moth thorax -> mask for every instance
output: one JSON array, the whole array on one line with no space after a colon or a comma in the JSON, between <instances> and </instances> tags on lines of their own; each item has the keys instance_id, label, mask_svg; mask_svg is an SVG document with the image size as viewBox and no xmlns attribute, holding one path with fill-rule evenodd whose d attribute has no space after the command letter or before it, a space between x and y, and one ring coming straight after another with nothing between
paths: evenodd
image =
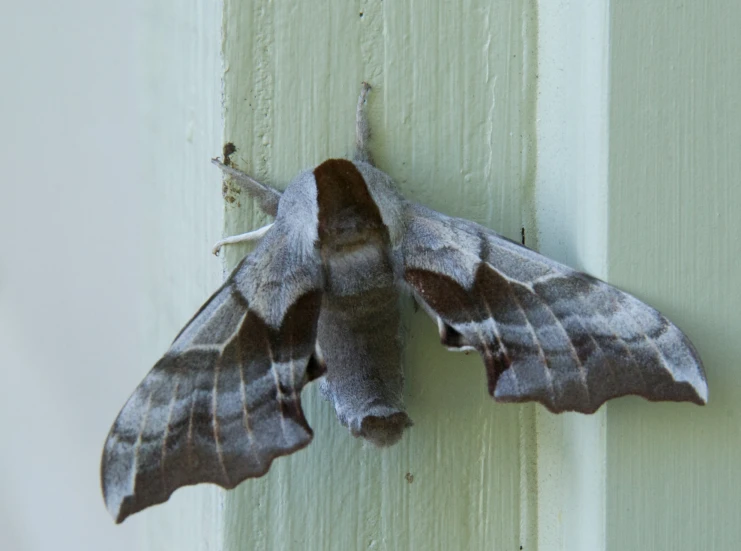
<instances>
[{"instance_id":1,"label":"moth thorax","mask_svg":"<svg viewBox=\"0 0 741 551\"><path fill-rule=\"evenodd\" d=\"M320 244L323 250L338 251L346 250L351 251L365 246L370 243L385 244L389 243L388 232L382 220L378 207L374 201L362 176L353 163L340 159L331 159L318 166L314 171L317 189L318 219L318 233Z\"/></svg>"}]
</instances>

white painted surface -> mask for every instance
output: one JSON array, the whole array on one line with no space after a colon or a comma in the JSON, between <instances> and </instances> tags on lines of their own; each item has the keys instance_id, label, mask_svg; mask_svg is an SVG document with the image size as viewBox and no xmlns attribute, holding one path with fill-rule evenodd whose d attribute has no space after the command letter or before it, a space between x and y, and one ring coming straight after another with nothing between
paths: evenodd
<instances>
[{"instance_id":1,"label":"white painted surface","mask_svg":"<svg viewBox=\"0 0 741 551\"><path fill-rule=\"evenodd\" d=\"M609 83L608 79L609 17L607 0L590 0L583 2L540 0L538 4L538 96L536 128L538 150L535 194L538 250L546 255L603 279L607 278L606 262L607 258L608 118ZM538 551L598 551L605 548L605 428L608 406L603 406L596 414L589 416L573 413L554 415L541 407L537 408Z\"/></svg>"},{"instance_id":2,"label":"white painted surface","mask_svg":"<svg viewBox=\"0 0 741 551\"><path fill-rule=\"evenodd\" d=\"M222 261L211 253L212 246L221 237L223 226L223 204L220 172L209 160L221 153L223 126L221 99L221 76L223 72L220 56L222 0L158 0L144 4L140 24L139 66L142 70L142 119L146 125L143 135L143 157L147 202L157 220L148 250L144 308L140 318L146 356L135 368L137 381L142 378L167 348L180 329L222 282ZM164 507L155 507L131 518L145 525L145 550L205 551L220 549L222 537L220 507L223 491L212 484L180 489L174 494ZM130 385L125 394L135 387Z\"/></svg>"},{"instance_id":3,"label":"white painted surface","mask_svg":"<svg viewBox=\"0 0 741 551\"><path fill-rule=\"evenodd\" d=\"M208 159L220 152L220 6L216 1L121 3L74 0L63 3L45 1L5 3L0 21L0 171L0 421L3 437L0 459L0 548L4 551L129 551L137 549L208 549L219 540L210 523L219 493L212 489L184 490L165 507L115 525L105 509L99 487L99 460L105 436L120 407L178 330L221 279L221 263L209 253L222 228L221 180Z\"/></svg>"},{"instance_id":4,"label":"white painted surface","mask_svg":"<svg viewBox=\"0 0 741 551\"><path fill-rule=\"evenodd\" d=\"M137 328L143 298L140 291L146 271L143 235L153 227L144 199L145 183L137 147L136 70L134 51L135 12L126 4L78 0L62 4L48 0L4 3L0 20L0 122L0 424L3 436L0 465L0 548L8 551L85 550L128 551L137 547L137 521L116 528L104 507L98 480L101 447L117 407L137 379L136 365L141 365L141 340Z\"/></svg>"}]
</instances>

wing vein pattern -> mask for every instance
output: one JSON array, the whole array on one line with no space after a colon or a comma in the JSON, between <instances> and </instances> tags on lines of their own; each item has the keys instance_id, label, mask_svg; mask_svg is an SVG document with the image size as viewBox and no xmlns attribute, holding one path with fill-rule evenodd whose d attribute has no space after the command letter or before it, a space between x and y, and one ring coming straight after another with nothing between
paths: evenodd
<instances>
[{"instance_id":1,"label":"wing vein pattern","mask_svg":"<svg viewBox=\"0 0 741 551\"><path fill-rule=\"evenodd\" d=\"M571 411L594 413L606 400L633 393L649 400L691 401L703 405L707 399L707 385L700 359L687 337L658 311L604 282L542 256L475 223L450 217L410 202L403 213L406 232L400 251L405 284L440 328L441 342L451 349L474 348L480 352L486 368L489 390L496 400L504 402L538 401L554 412Z\"/></svg>"}]
</instances>

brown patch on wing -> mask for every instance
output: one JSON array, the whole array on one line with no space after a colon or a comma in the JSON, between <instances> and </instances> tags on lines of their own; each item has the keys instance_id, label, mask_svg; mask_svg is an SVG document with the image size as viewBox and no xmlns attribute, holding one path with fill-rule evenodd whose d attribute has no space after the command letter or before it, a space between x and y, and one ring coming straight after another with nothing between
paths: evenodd
<instances>
[{"instance_id":1,"label":"brown patch on wing","mask_svg":"<svg viewBox=\"0 0 741 551\"><path fill-rule=\"evenodd\" d=\"M465 289L452 278L446 275L422 269L406 269L405 278L433 310L445 320L454 323L460 323L468 321L481 321L489 316L482 314L471 293Z\"/></svg>"},{"instance_id":2,"label":"brown patch on wing","mask_svg":"<svg viewBox=\"0 0 741 551\"><path fill-rule=\"evenodd\" d=\"M314 173L317 188L318 218L318 235L322 246L344 247L355 245L372 237L379 237L388 243L388 232L383 222L378 208L370 194L365 180L352 162L342 159L329 159L315 168Z\"/></svg>"},{"instance_id":3,"label":"brown patch on wing","mask_svg":"<svg viewBox=\"0 0 741 551\"><path fill-rule=\"evenodd\" d=\"M446 326L450 323L480 322L493 317L485 299L494 297L484 297L485 293L495 295L502 293L498 285L491 289L486 288L490 283L480 269L477 273L473 286L470 290L465 289L451 277L430 271L419 269L406 269L405 278L424 300L444 321ZM478 340L462 337L458 339L452 334L440 336L445 345L449 338L453 346L463 346L464 342L476 348L482 356L487 372L489 391L493 394L500 376L511 364L511 359L502 344L495 335L483 335Z\"/></svg>"}]
</instances>

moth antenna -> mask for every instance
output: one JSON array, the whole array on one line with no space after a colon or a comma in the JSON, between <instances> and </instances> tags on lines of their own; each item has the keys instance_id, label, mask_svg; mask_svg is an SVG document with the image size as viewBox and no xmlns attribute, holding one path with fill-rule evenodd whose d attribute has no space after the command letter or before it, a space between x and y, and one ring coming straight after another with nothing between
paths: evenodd
<instances>
[{"instance_id":1,"label":"moth antenna","mask_svg":"<svg viewBox=\"0 0 741 551\"><path fill-rule=\"evenodd\" d=\"M220 249L225 245L247 242L261 239L270 229L275 223L271 223L256 230L242 234L232 236L222 239L215 244L212 249L213 254L218 256Z\"/></svg>"},{"instance_id":2,"label":"moth antenna","mask_svg":"<svg viewBox=\"0 0 741 551\"><path fill-rule=\"evenodd\" d=\"M278 205L281 196L281 192L273 188L259 182L244 172L227 165L222 162L217 158L213 158L212 163L218 167L226 174L230 176L246 191L249 196L257 201L259 207L264 213L274 217L277 215Z\"/></svg>"},{"instance_id":3,"label":"moth antenna","mask_svg":"<svg viewBox=\"0 0 741 551\"><path fill-rule=\"evenodd\" d=\"M369 149L369 143L371 135L370 126L368 119L366 104L367 104L367 97L371 87L367 82L363 82L361 88L356 111L356 148L354 160L368 163L374 165L373 159Z\"/></svg>"}]
</instances>

